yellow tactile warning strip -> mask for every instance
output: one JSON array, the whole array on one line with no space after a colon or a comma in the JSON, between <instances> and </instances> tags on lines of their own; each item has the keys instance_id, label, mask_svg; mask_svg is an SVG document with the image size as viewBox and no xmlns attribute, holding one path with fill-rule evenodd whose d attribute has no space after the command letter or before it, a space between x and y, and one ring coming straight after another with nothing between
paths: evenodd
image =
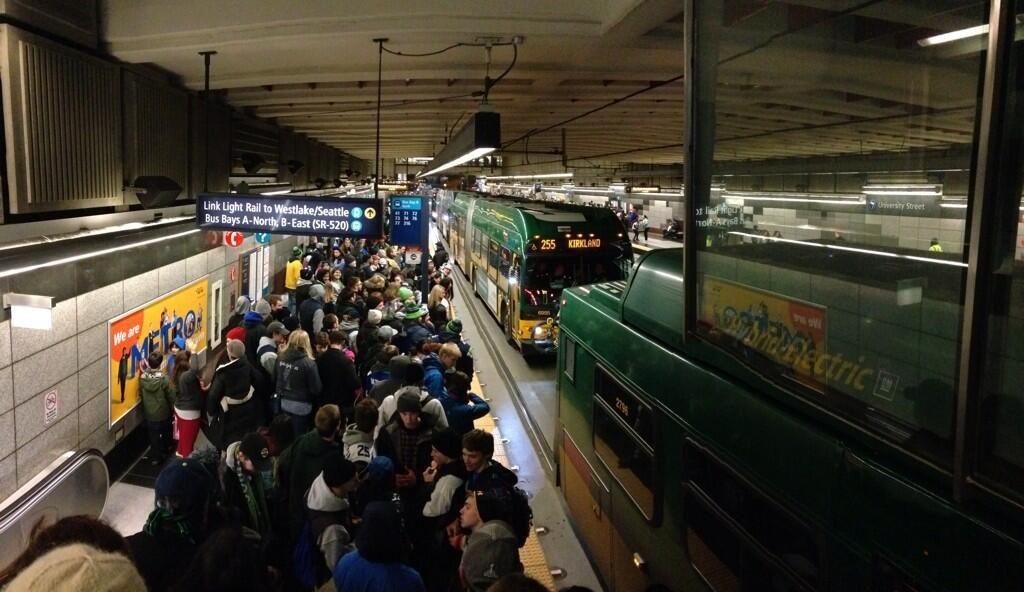
<instances>
[{"instance_id":1,"label":"yellow tactile warning strip","mask_svg":"<svg viewBox=\"0 0 1024 592\"><path fill-rule=\"evenodd\" d=\"M524 546L520 551L520 559L524 567L524 574L538 581L548 589L554 591L556 587L543 551L535 531L531 530L529 537ZM511 467L501 435L500 430L492 415L488 414L474 422L474 427L487 431L493 435L495 442L495 448L494 459L507 467ZM484 389L475 374L472 378L471 391L484 397ZM454 301L451 305L452 318L457 318L457 311Z\"/></svg>"},{"instance_id":2,"label":"yellow tactile warning strip","mask_svg":"<svg viewBox=\"0 0 1024 592\"><path fill-rule=\"evenodd\" d=\"M529 537L524 546L520 551L520 558L526 575L538 581L548 589L554 591L556 587L542 548L537 537L536 532L531 530ZM501 438L500 430L492 416L489 414L474 422L474 427L487 431L493 435L495 442L495 448L494 459L507 467L512 466L507 456L505 446ZM483 389L477 376L473 376L472 391L483 396Z\"/></svg>"}]
</instances>

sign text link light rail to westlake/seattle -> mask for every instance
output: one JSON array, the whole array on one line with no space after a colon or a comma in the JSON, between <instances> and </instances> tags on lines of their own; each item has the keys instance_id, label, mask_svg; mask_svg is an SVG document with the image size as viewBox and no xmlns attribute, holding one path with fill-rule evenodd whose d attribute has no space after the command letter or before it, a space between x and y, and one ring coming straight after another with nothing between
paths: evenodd
<instances>
[{"instance_id":1,"label":"sign text link light rail to westlake/seattle","mask_svg":"<svg viewBox=\"0 0 1024 592\"><path fill-rule=\"evenodd\" d=\"M276 233L298 235L342 234L359 237L381 237L383 210L381 200L361 198L340 198L305 196L287 197L268 197L256 195L230 194L200 194L197 198L197 223L200 228L232 230L257 233Z\"/></svg>"}]
</instances>

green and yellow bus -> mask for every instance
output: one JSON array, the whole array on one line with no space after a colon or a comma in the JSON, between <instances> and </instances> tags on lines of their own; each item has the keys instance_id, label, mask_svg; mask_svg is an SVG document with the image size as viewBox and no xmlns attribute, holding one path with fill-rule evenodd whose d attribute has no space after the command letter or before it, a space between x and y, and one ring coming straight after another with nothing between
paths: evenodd
<instances>
[{"instance_id":1,"label":"green and yellow bus","mask_svg":"<svg viewBox=\"0 0 1024 592\"><path fill-rule=\"evenodd\" d=\"M712 263L720 276L704 273L699 280L701 338L683 339L683 249L663 249L644 254L627 280L564 290L560 312L557 377L559 401L556 454L559 484L578 533L611 592L642 591L656 583L675 591L822 590L899 592L1024 589L1024 535L1013 511L977 500L961 501L951 497L948 482L913 450L942 441L945 423L925 420L953 401L933 378L905 388L869 356L841 354L847 329L839 326L843 303L885 291L869 284L815 295L813 302L787 294L800 278L785 265L810 265L789 251L754 269L780 279L770 289L752 288L725 272L746 262L723 250ZM757 370L782 347L822 361L821 385L794 360L794 373L769 376ZM883 408L886 398L922 397L916 420L899 419L901 408ZM839 396L858 397L871 405L859 417L836 403ZM782 326L801 324L822 332L789 338ZM820 264L850 270L853 253L841 261L820 253ZM739 245L733 250L776 251L793 245ZM903 310L892 294L870 311Z\"/></svg>"},{"instance_id":2,"label":"green and yellow bus","mask_svg":"<svg viewBox=\"0 0 1024 592\"><path fill-rule=\"evenodd\" d=\"M485 197L474 193L442 191L437 200L438 227L449 245L451 258L470 281L474 290L504 329L507 338L525 354L552 353L557 344L555 323L561 294L565 288L596 282L624 279L632 263L632 249L622 225L609 209L498 197Z\"/></svg>"}]
</instances>

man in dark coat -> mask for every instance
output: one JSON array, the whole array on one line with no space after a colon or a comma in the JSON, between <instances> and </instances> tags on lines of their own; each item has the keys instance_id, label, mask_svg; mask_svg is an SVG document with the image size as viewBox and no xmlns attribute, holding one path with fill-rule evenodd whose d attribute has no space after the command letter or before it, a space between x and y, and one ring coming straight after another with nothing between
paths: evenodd
<instances>
[{"instance_id":1,"label":"man in dark coat","mask_svg":"<svg viewBox=\"0 0 1024 592\"><path fill-rule=\"evenodd\" d=\"M290 529L293 536L298 535L301 530L305 516L305 495L316 478L323 470L327 458L332 455L343 455L340 434L344 427L340 410L337 406L328 404L321 407L317 412L315 418L315 428L299 436L279 457L277 468L278 489L286 498Z\"/></svg>"},{"instance_id":2,"label":"man in dark coat","mask_svg":"<svg viewBox=\"0 0 1024 592\"><path fill-rule=\"evenodd\" d=\"M351 417L355 398L361 387L354 364L342 351L343 346L346 340L344 335L341 331L335 330L329 333L329 349L317 358L316 363L322 384L321 399L324 404L335 404L341 409L345 417Z\"/></svg>"},{"instance_id":3,"label":"man in dark coat","mask_svg":"<svg viewBox=\"0 0 1024 592\"><path fill-rule=\"evenodd\" d=\"M262 406L255 393L254 379L259 379L257 371L249 365L245 356L245 346L240 340L228 340L226 347L227 361L216 368L207 399L206 409L209 427L207 435L219 450L225 450L228 444L238 441L247 433L256 431L262 423Z\"/></svg>"}]
</instances>

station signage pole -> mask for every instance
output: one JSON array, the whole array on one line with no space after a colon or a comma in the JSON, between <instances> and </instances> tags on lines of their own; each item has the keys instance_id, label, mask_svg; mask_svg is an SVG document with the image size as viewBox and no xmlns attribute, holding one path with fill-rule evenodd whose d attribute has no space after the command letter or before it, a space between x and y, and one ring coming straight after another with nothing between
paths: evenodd
<instances>
[{"instance_id":1,"label":"station signage pole","mask_svg":"<svg viewBox=\"0 0 1024 592\"><path fill-rule=\"evenodd\" d=\"M420 266L421 274L421 292L424 296L428 293L429 283L427 262L430 255L429 250L429 199L419 195L397 195L390 198L389 243L393 245L406 247L407 262L412 262Z\"/></svg>"}]
</instances>

